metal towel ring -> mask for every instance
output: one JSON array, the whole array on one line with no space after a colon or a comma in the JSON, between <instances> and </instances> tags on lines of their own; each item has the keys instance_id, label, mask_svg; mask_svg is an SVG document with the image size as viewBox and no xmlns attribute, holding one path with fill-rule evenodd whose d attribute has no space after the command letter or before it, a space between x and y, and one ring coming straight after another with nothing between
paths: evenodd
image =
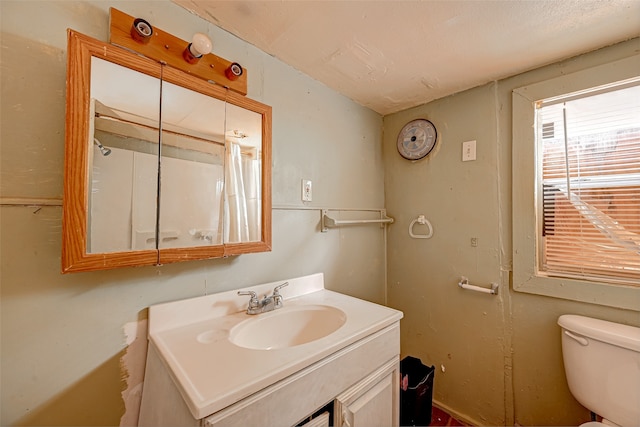
<instances>
[{"instance_id":1,"label":"metal towel ring","mask_svg":"<svg viewBox=\"0 0 640 427\"><path fill-rule=\"evenodd\" d=\"M409 228L409 233L410 237L415 238L420 238L427 239L433 237L433 228L430 222L422 215L420 215L410 223ZM413 228L416 223L423 225L427 225L429 232L426 234L417 234L417 235L413 233Z\"/></svg>"}]
</instances>

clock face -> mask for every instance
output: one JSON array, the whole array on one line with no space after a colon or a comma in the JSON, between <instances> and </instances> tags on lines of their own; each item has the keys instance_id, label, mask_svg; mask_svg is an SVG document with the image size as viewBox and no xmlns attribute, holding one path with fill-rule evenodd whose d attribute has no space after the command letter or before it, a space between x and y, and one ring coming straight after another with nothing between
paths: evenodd
<instances>
[{"instance_id":1,"label":"clock face","mask_svg":"<svg viewBox=\"0 0 640 427\"><path fill-rule=\"evenodd\" d=\"M399 133L397 141L397 148L400 155L409 160L418 160L428 155L434 147L437 139L437 132L435 126L429 121L425 119L416 119L406 124Z\"/></svg>"}]
</instances>

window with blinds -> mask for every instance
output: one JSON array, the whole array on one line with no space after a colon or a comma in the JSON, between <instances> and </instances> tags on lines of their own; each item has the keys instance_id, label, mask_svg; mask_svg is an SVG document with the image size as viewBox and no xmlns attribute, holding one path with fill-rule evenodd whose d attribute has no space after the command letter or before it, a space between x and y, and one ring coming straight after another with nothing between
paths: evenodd
<instances>
[{"instance_id":1,"label":"window with blinds","mask_svg":"<svg viewBox=\"0 0 640 427\"><path fill-rule=\"evenodd\" d=\"M632 80L536 102L536 138L538 162L537 185L538 273L554 277L561 277L630 284L640 287L640 78Z\"/></svg>"}]
</instances>

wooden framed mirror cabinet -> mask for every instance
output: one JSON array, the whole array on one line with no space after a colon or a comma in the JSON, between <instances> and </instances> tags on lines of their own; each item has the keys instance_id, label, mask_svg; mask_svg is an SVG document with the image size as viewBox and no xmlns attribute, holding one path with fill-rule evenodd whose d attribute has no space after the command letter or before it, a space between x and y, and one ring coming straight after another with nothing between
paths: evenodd
<instances>
[{"instance_id":1,"label":"wooden framed mirror cabinet","mask_svg":"<svg viewBox=\"0 0 640 427\"><path fill-rule=\"evenodd\" d=\"M63 212L62 273L99 270L130 266L158 265L189 260L198 260L271 250L271 107L245 97L226 88L172 67L164 63L68 30L67 96Z\"/></svg>"}]
</instances>

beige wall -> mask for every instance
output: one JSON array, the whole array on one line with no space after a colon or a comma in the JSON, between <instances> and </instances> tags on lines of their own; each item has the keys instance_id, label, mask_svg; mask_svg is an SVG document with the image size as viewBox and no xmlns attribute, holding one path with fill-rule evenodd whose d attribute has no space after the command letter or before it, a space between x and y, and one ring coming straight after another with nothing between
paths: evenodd
<instances>
[{"instance_id":1,"label":"beige wall","mask_svg":"<svg viewBox=\"0 0 640 427\"><path fill-rule=\"evenodd\" d=\"M1 425L113 425L134 423L144 359L144 329L134 341L138 319L142 328L150 305L323 271L328 288L380 303L384 301L384 232L378 227L357 227L319 232L320 208L384 208L381 139L382 118L253 47L167 1L0 1L2 79L1 84L0 194L1 198L50 198L59 203L62 195L66 51L66 28L71 28L104 41L108 40L108 10L111 5L133 16L143 17L156 26L186 40L196 31L209 32L217 55L239 62L249 70L249 97L273 106L273 252L224 259L90 273L60 274L61 206L0 206L1 354ZM305 207L300 200L302 178L312 180L314 201Z\"/></svg>"},{"instance_id":2,"label":"beige wall","mask_svg":"<svg viewBox=\"0 0 640 427\"><path fill-rule=\"evenodd\" d=\"M511 269L511 191L525 191L511 187L511 91L516 88L637 54L640 40L628 42L467 91L384 118L385 197L388 213L398 220L390 227L388 239L388 304L405 312L401 327L403 354L411 354L436 367L434 401L462 418L479 425L577 425L589 419L589 413L574 400L567 387L564 374L557 317L565 313L574 313L640 326L639 312L515 292L509 288L509 273ZM396 153L396 137L402 126L410 120L421 117L433 120L439 131L438 147L428 158L414 163L404 160ZM433 223L434 235L431 240L415 240L408 237L407 226L418 214L423 214ZM501 285L498 297L466 291L456 287L460 276L467 276L472 283L488 287L492 281ZM477 161L462 163L461 144L469 140L477 140ZM478 237L478 247L472 247L469 240Z\"/></svg>"}]
</instances>

